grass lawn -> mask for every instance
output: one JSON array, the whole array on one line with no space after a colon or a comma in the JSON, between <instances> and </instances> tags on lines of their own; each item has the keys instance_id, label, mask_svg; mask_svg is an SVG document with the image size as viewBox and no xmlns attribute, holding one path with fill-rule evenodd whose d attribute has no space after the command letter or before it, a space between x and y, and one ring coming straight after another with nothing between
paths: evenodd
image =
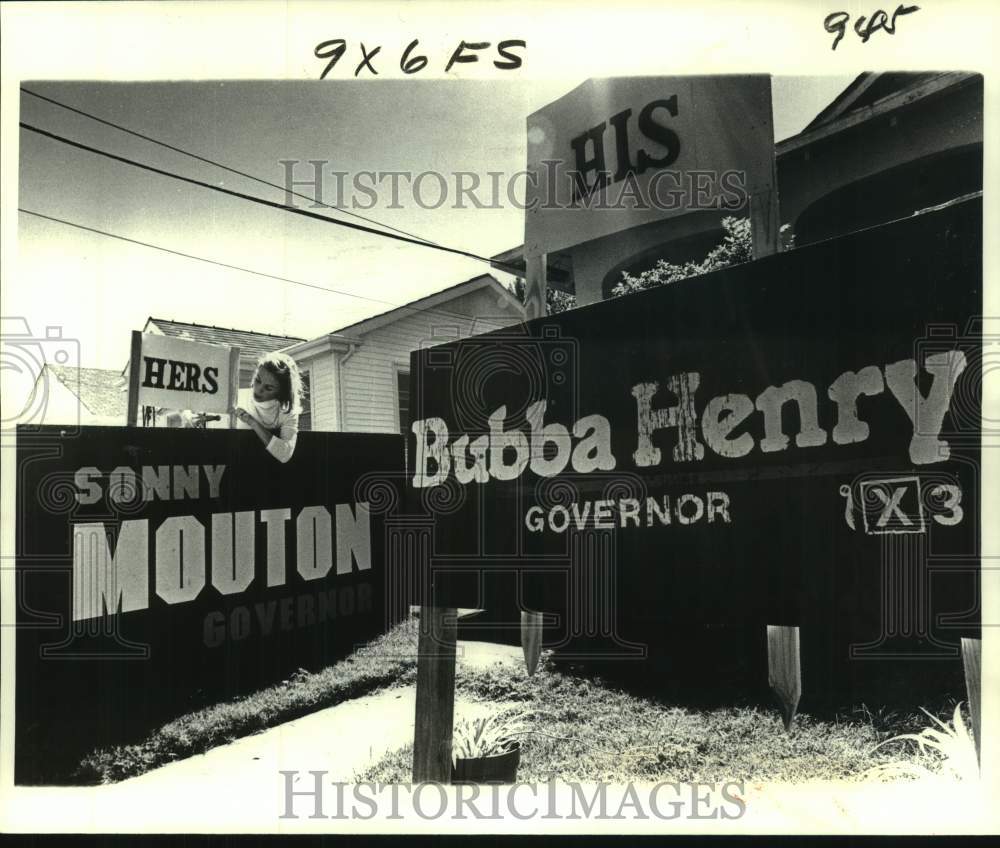
<instances>
[{"instance_id":1,"label":"grass lawn","mask_svg":"<svg viewBox=\"0 0 1000 848\"><path fill-rule=\"evenodd\" d=\"M889 714L876 716L863 709L850 718L823 721L799 714L790 732L785 731L779 711L750 706L697 710L632 695L593 677L584 678L561 672L545 654L534 678L497 666L487 669L459 668L456 692L473 700L522 702L523 706L512 712L524 729L518 780L542 783L554 776L563 780L624 782L633 781L784 782L879 779L870 769L881 770L882 779L944 774L942 758L907 741L875 747L899 733L918 733L932 722L919 711L912 715ZM356 781L409 782L413 748L407 745L355 776ZM941 711L950 718L951 708Z\"/></svg>"},{"instance_id":2,"label":"grass lawn","mask_svg":"<svg viewBox=\"0 0 1000 848\"><path fill-rule=\"evenodd\" d=\"M799 714L790 733L786 733L778 711L748 706L700 710L632 695L593 676L584 677L559 669L545 653L536 675L528 679L523 667L459 665L455 686L458 696L485 702L515 702L523 731L519 780L543 782L553 775L565 780L625 782L630 781L761 781L856 780L871 777L868 770L881 767L883 777L905 777L924 769L943 774L946 761L932 749L919 750L915 743L902 741L875 748L896 734L920 732L932 722L920 712L874 716L866 710L828 722ZM316 673L300 672L282 683L233 702L219 704L172 720L139 744L106 748L92 752L80 765L75 779L92 782L114 782L374 690L415 683L417 625L411 619L341 662ZM406 745L355 776L357 780L406 783L411 779L412 748ZM946 722L951 717L953 704L940 712Z\"/></svg>"}]
</instances>

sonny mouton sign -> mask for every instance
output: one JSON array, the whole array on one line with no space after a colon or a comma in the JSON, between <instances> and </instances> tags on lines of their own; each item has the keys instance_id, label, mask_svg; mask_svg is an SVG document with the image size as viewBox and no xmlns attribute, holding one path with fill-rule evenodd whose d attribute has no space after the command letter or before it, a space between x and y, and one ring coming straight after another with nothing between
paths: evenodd
<instances>
[{"instance_id":1,"label":"sonny mouton sign","mask_svg":"<svg viewBox=\"0 0 1000 848\"><path fill-rule=\"evenodd\" d=\"M46 427L18 438L17 553L18 602L15 777L18 783L62 781L82 755L100 745L137 741L159 721L272 684L299 670L326 666L389 628L398 616L386 606L385 522L388 508L401 500L402 436L388 434L302 433L289 463L277 463L250 432L87 427L67 436L57 427Z\"/></svg>"},{"instance_id":2,"label":"sonny mouton sign","mask_svg":"<svg viewBox=\"0 0 1000 848\"><path fill-rule=\"evenodd\" d=\"M555 612L545 644L626 658L663 656L686 649L672 641L677 626L803 625L803 654L823 657L811 684L848 689L863 678L882 680L927 669L917 661L899 673L899 658L948 659L960 675L958 637L978 635L980 370L981 202L974 200L843 238L528 323L520 333L501 331L413 353L408 488L413 495L440 490L439 501L448 504L437 525L429 568L432 602L442 606L484 606L483 587L503 574L521 581L517 596L523 607Z\"/></svg>"}]
</instances>

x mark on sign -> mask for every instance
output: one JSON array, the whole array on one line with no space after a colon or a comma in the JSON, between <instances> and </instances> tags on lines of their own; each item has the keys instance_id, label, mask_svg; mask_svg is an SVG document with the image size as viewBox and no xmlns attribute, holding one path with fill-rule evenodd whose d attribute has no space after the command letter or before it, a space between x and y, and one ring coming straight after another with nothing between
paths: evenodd
<instances>
[{"instance_id":1,"label":"x mark on sign","mask_svg":"<svg viewBox=\"0 0 1000 848\"><path fill-rule=\"evenodd\" d=\"M876 527L885 527L894 514L898 516L900 522L906 526L912 526L913 522L899 507L900 502L906 493L906 487L894 487L891 499L882 488L873 487L872 492L882 503L884 507L876 523Z\"/></svg>"},{"instance_id":2,"label":"x mark on sign","mask_svg":"<svg viewBox=\"0 0 1000 848\"><path fill-rule=\"evenodd\" d=\"M866 481L862 486L862 500L865 505L863 511L866 532L870 534L891 533L925 533L924 517L921 500L919 479L915 477L895 478Z\"/></svg>"}]
</instances>

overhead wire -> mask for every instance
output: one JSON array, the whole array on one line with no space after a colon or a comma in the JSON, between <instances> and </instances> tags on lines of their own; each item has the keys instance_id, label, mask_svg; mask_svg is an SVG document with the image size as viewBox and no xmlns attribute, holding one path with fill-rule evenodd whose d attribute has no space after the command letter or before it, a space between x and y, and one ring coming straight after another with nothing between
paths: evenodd
<instances>
[{"instance_id":1,"label":"overhead wire","mask_svg":"<svg viewBox=\"0 0 1000 848\"><path fill-rule=\"evenodd\" d=\"M523 275L525 270L462 249L426 242L419 239L388 232L352 222L339 220L307 210L229 189L149 165L60 135L23 122L18 122L21 128L72 147L153 173L233 197L337 226L448 253L483 262L517 275Z\"/></svg>"},{"instance_id":2,"label":"overhead wire","mask_svg":"<svg viewBox=\"0 0 1000 848\"><path fill-rule=\"evenodd\" d=\"M325 292L359 299L398 309L404 309L419 313L436 315L452 319L462 316L438 310L428 309L406 304L398 304L394 302L290 278L224 262L162 246L70 221L19 206L17 211L39 218L81 230L185 258L288 283Z\"/></svg>"},{"instance_id":3,"label":"overhead wire","mask_svg":"<svg viewBox=\"0 0 1000 848\"><path fill-rule=\"evenodd\" d=\"M415 234L375 220L346 209L340 206L328 204L323 201L249 173L137 131L51 97L43 95L21 86L20 91L30 96L151 143L270 187L275 188L329 209L333 209L350 216L432 245L437 243Z\"/></svg>"}]
</instances>

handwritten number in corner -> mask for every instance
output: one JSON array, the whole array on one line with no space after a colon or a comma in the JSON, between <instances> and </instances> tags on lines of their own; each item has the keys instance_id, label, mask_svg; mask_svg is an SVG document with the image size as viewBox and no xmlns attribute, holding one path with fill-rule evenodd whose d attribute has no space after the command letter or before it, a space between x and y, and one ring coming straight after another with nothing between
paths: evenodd
<instances>
[{"instance_id":1,"label":"handwritten number in corner","mask_svg":"<svg viewBox=\"0 0 1000 848\"><path fill-rule=\"evenodd\" d=\"M892 14L891 18L881 9L877 10L867 19L863 14L857 18L853 25L853 30L864 44L876 31L883 30L890 35L895 34L897 18L918 11L920 6L905 6L900 4ZM847 31L847 26L852 16L847 12L841 11L828 14L824 20L824 31L835 35L832 45L830 50L835 50Z\"/></svg>"},{"instance_id":2,"label":"handwritten number in corner","mask_svg":"<svg viewBox=\"0 0 1000 848\"><path fill-rule=\"evenodd\" d=\"M318 58L331 58L320 77L322 81L334 67L346 51L346 39L334 39L319 43L314 50L314 55Z\"/></svg>"}]
</instances>

